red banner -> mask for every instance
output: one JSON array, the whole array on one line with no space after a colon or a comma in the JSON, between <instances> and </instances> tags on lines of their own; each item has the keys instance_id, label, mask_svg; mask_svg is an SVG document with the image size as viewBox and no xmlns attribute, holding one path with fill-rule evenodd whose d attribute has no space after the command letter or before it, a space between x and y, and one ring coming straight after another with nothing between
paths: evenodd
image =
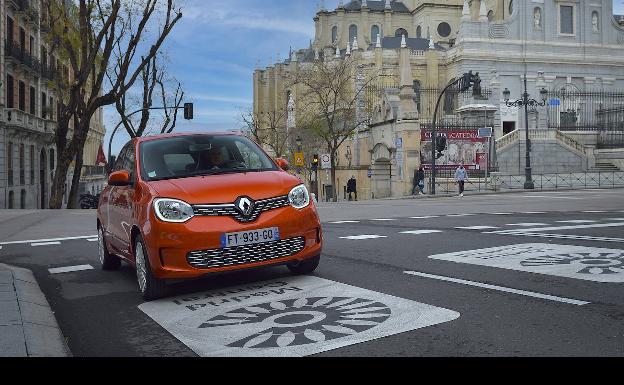
<instances>
[{"instance_id":1,"label":"red banner","mask_svg":"<svg viewBox=\"0 0 624 385\"><path fill-rule=\"evenodd\" d=\"M463 141L478 142L483 143L487 142L487 138L478 138L478 131L474 130L454 130L452 131L438 131L438 135L446 136L448 141ZM421 133L421 141L431 141L431 137L432 133L430 130L422 130Z\"/></svg>"},{"instance_id":2,"label":"red banner","mask_svg":"<svg viewBox=\"0 0 624 385\"><path fill-rule=\"evenodd\" d=\"M103 146L101 144L100 146L96 160L96 164L97 166L102 165L106 165L107 163L106 157L103 150Z\"/></svg>"}]
</instances>

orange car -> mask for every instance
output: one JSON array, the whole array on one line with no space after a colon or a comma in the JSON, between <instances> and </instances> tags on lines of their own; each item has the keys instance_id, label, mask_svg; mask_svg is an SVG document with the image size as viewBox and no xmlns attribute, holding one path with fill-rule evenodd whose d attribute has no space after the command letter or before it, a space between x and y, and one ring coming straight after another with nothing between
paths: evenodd
<instances>
[{"instance_id":1,"label":"orange car","mask_svg":"<svg viewBox=\"0 0 624 385\"><path fill-rule=\"evenodd\" d=\"M140 290L145 300L154 300L166 296L166 280L198 278L207 274L276 265L286 265L294 274L309 274L317 268L322 250L322 229L314 202L300 179L286 172L288 165L282 158L274 161L255 143L243 136L231 134L177 134L133 139L121 151L109 179L109 185L101 194L97 220L100 262L104 270L117 270L123 260L135 266Z\"/></svg>"}]
</instances>

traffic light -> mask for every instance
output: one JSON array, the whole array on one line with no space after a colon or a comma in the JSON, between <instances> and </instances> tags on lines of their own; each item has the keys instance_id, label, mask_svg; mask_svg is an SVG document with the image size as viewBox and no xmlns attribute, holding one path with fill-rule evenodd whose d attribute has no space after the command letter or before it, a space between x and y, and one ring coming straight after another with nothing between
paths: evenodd
<instances>
[{"instance_id":1,"label":"traffic light","mask_svg":"<svg viewBox=\"0 0 624 385\"><path fill-rule=\"evenodd\" d=\"M193 120L193 103L185 103L184 106L184 119L189 120Z\"/></svg>"},{"instance_id":2,"label":"traffic light","mask_svg":"<svg viewBox=\"0 0 624 385\"><path fill-rule=\"evenodd\" d=\"M443 152L446 150L447 146L447 138L443 135L439 135L436 139L436 149L438 153L436 159L440 159L443 155L444 156Z\"/></svg>"},{"instance_id":3,"label":"traffic light","mask_svg":"<svg viewBox=\"0 0 624 385\"><path fill-rule=\"evenodd\" d=\"M312 171L316 171L318 170L319 162L319 155L314 154L316 155L313 156L312 167Z\"/></svg>"}]
</instances>

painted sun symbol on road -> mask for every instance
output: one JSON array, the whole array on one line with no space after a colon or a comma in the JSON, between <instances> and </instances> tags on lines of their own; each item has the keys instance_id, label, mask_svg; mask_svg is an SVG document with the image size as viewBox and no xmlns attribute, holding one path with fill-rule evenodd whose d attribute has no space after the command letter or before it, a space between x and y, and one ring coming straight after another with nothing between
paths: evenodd
<instances>
[{"instance_id":1,"label":"painted sun symbol on road","mask_svg":"<svg viewBox=\"0 0 624 385\"><path fill-rule=\"evenodd\" d=\"M556 255L543 256L531 258L521 262L522 266L544 266L567 265L577 265L580 269L578 274L585 274L596 275L624 273L624 253L594 252L588 252L586 253L575 253Z\"/></svg>"},{"instance_id":2,"label":"painted sun symbol on road","mask_svg":"<svg viewBox=\"0 0 624 385\"><path fill-rule=\"evenodd\" d=\"M251 324L259 324L263 326L262 331L255 333L228 345L228 347L245 348L270 348L305 345L326 341L353 335L366 331L386 321L392 315L389 307L381 302L359 298L337 297L313 297L271 302L233 310L208 320L198 327L202 329Z\"/></svg>"}]
</instances>

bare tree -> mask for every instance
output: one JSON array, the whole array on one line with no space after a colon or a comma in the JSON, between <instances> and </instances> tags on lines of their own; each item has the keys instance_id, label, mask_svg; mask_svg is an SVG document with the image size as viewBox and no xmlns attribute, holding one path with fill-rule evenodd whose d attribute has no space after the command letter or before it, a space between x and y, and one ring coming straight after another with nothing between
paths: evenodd
<instances>
[{"instance_id":1,"label":"bare tree","mask_svg":"<svg viewBox=\"0 0 624 385\"><path fill-rule=\"evenodd\" d=\"M291 134L287 128L287 122L288 112L286 108L275 108L271 110L257 114L250 110L241 114L241 118L247 130L255 141L273 154L277 158L283 157L287 156Z\"/></svg>"},{"instance_id":2,"label":"bare tree","mask_svg":"<svg viewBox=\"0 0 624 385\"><path fill-rule=\"evenodd\" d=\"M289 73L287 83L290 87L297 87L298 109L298 127L310 130L323 139L331 155L331 178L333 186L336 186L336 162L338 150L343 143L354 135L358 128L365 126L370 122L371 114L364 106L363 102L365 90L379 75L374 71L365 75L356 58L352 56L348 56L343 59L319 61L301 66L298 70Z\"/></svg>"},{"instance_id":3,"label":"bare tree","mask_svg":"<svg viewBox=\"0 0 624 385\"><path fill-rule=\"evenodd\" d=\"M168 79L162 64L159 64L159 55L154 57L144 68L141 73L142 89L140 100L133 101L131 96L127 93L123 94L115 103L116 109L120 116L123 125L131 138L144 136L147 132L149 126L155 126L161 134L170 133L174 131L177 123L178 111L182 103L184 95L181 84L174 79ZM153 116L154 91L162 105L157 107L162 112L157 115L158 123L150 124ZM137 125L132 118L132 114L140 112ZM175 83L175 92L171 93L169 87L171 83Z\"/></svg>"},{"instance_id":4,"label":"bare tree","mask_svg":"<svg viewBox=\"0 0 624 385\"><path fill-rule=\"evenodd\" d=\"M173 28L182 17L181 11L174 6L174 0L137 0L130 2L119 0L78 0L74 3L61 0L42 0L42 6L47 16L51 32L48 36L51 54L55 54L69 64L70 70L59 88L59 101L57 125L55 136L58 158L51 188L50 208L60 209L65 191L65 181L70 164L75 159L74 174L68 200L68 208L76 207L82 164L82 152L90 127L91 119L99 108L113 104L132 87L145 68L152 60ZM103 83L107 76L111 79L109 88L103 93ZM157 19L162 19L157 28L151 28ZM142 55L136 54L144 48L147 52Z\"/></svg>"}]
</instances>

